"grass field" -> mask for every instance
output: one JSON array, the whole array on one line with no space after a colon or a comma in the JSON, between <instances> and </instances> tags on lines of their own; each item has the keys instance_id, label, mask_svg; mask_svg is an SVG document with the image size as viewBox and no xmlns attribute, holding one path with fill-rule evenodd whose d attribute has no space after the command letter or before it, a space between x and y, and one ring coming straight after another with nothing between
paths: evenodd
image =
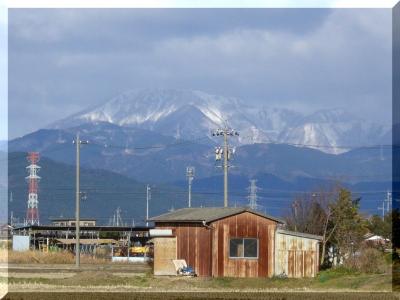
<instances>
[{"instance_id":1,"label":"grass field","mask_svg":"<svg viewBox=\"0 0 400 300\"><path fill-rule=\"evenodd\" d=\"M277 278L220 278L156 277L152 275L151 267L143 264L115 264L108 262L102 264L88 260L79 270L75 268L73 261L63 256L54 258L52 265L47 258L36 253L30 253L31 257L35 256L37 260L33 262L29 259L29 265L19 256L13 256L14 262L8 266L8 275L5 271L7 266L3 264L3 273L0 272L0 284L7 285L10 292L4 299L120 299L161 299L165 300L176 299L292 299L300 300L305 299L377 299L381 300L390 299L400 299L399 295L392 293L392 277L390 272L383 274L373 274L359 273L343 269L333 269L320 272L316 278L289 279Z\"/></svg>"},{"instance_id":2,"label":"grass field","mask_svg":"<svg viewBox=\"0 0 400 300\"><path fill-rule=\"evenodd\" d=\"M239 300L254 300L261 299L284 300L334 300L338 299L365 300L390 300L399 299L399 296L391 293L347 293L339 292L335 293L315 292L311 293L307 292L296 292L292 293L284 292L246 292L239 291L235 292L182 292L178 293L174 292L128 292L116 292L112 293L108 292L96 292L90 293L86 292L74 293L69 292L59 293L51 293L41 292L32 294L20 293L10 293L2 299L7 300L38 300L49 299L62 300L66 299L103 300L115 299L120 300L130 299L135 300L188 300L192 299L197 300L224 300L228 299Z\"/></svg>"},{"instance_id":3,"label":"grass field","mask_svg":"<svg viewBox=\"0 0 400 300\"><path fill-rule=\"evenodd\" d=\"M11 270L8 275L8 283L11 291L17 291L21 288L38 291L42 288L45 290L60 289L74 290L87 289L113 290L174 291L236 291L242 290L255 291L337 291L341 290L350 291L377 291L388 292L392 290L392 280L390 275L384 274L366 274L348 273L341 271L323 271L315 278L290 279L274 278L267 279L263 278L224 278L154 277L149 270L141 273L135 273L135 268L140 266L132 266L120 269L117 265L111 269L76 271L70 270L54 270L50 272L37 272L31 269L18 272ZM3 278L3 282L7 279Z\"/></svg>"}]
</instances>

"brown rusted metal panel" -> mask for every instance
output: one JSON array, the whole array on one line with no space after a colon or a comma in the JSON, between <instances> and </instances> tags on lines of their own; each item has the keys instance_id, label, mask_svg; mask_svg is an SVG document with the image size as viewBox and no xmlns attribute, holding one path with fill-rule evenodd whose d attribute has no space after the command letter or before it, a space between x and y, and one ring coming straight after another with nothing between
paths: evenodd
<instances>
[{"instance_id":1,"label":"brown rusted metal panel","mask_svg":"<svg viewBox=\"0 0 400 300\"><path fill-rule=\"evenodd\" d=\"M237 224L236 220L236 216L234 217L229 218L225 221L229 224L229 235L232 236L237 236L237 228L236 224Z\"/></svg>"},{"instance_id":2,"label":"brown rusted metal panel","mask_svg":"<svg viewBox=\"0 0 400 300\"><path fill-rule=\"evenodd\" d=\"M188 253L189 261L188 265L192 266L194 268L196 264L196 252L195 245L196 241L195 232L195 228L193 225L189 225L187 233L188 235L187 240L188 238Z\"/></svg>"},{"instance_id":3,"label":"brown rusted metal panel","mask_svg":"<svg viewBox=\"0 0 400 300\"><path fill-rule=\"evenodd\" d=\"M176 236L176 255L178 259L186 259L187 264L195 268L196 273L200 276L211 276L211 261L210 263L211 255L211 230L203 226L194 224L168 224L173 226L158 226L156 227L171 228Z\"/></svg>"},{"instance_id":4,"label":"brown rusted metal panel","mask_svg":"<svg viewBox=\"0 0 400 300\"><path fill-rule=\"evenodd\" d=\"M247 227L247 231L246 235L250 237L257 237L258 235L257 229L258 230L257 226L257 222L258 218L255 218L250 215L247 215L246 220Z\"/></svg>"},{"instance_id":5,"label":"brown rusted metal panel","mask_svg":"<svg viewBox=\"0 0 400 300\"><path fill-rule=\"evenodd\" d=\"M295 250L288 250L288 277L295 277L295 258L296 260Z\"/></svg>"},{"instance_id":6,"label":"brown rusted metal panel","mask_svg":"<svg viewBox=\"0 0 400 300\"><path fill-rule=\"evenodd\" d=\"M198 246L199 248L199 256L200 262L199 262L203 271L201 272L206 276L211 276L212 274L212 257L211 246L212 235L211 237L212 231L209 229L205 230L200 230L201 240L201 241ZM205 249L207 250L202 250Z\"/></svg>"},{"instance_id":7,"label":"brown rusted metal panel","mask_svg":"<svg viewBox=\"0 0 400 300\"><path fill-rule=\"evenodd\" d=\"M267 276L268 264L268 242L266 238L267 232L267 225L260 222L258 235L259 239L259 243L258 248L259 246L258 253L259 251L258 264L258 275L259 277L263 277Z\"/></svg>"},{"instance_id":8,"label":"brown rusted metal panel","mask_svg":"<svg viewBox=\"0 0 400 300\"><path fill-rule=\"evenodd\" d=\"M224 242L224 238L223 225L219 223L218 226L218 237L219 237L217 241L218 247L217 245L218 253L218 276L224 276L224 257L225 257L223 252Z\"/></svg>"},{"instance_id":9,"label":"brown rusted metal panel","mask_svg":"<svg viewBox=\"0 0 400 300\"><path fill-rule=\"evenodd\" d=\"M218 268L218 228L216 224L213 224L212 237L213 238L212 241L211 245L212 249L212 276L218 276L219 273Z\"/></svg>"},{"instance_id":10,"label":"brown rusted metal panel","mask_svg":"<svg viewBox=\"0 0 400 300\"><path fill-rule=\"evenodd\" d=\"M237 221L236 219L237 225L237 237L245 237L246 235L246 229L247 225L245 221L245 214L239 214L241 215L237 215Z\"/></svg>"},{"instance_id":11,"label":"brown rusted metal panel","mask_svg":"<svg viewBox=\"0 0 400 300\"><path fill-rule=\"evenodd\" d=\"M303 261L303 251L301 250L296 250L296 261L295 272L295 276L296 278L300 278L303 277Z\"/></svg>"},{"instance_id":12,"label":"brown rusted metal panel","mask_svg":"<svg viewBox=\"0 0 400 300\"><path fill-rule=\"evenodd\" d=\"M307 277L313 277L314 275L314 267L313 262L314 252L310 251L305 251L305 269L304 276Z\"/></svg>"},{"instance_id":13,"label":"brown rusted metal panel","mask_svg":"<svg viewBox=\"0 0 400 300\"><path fill-rule=\"evenodd\" d=\"M244 213L242 214L214 222L219 234L224 234L224 243L220 244L221 237L218 238L219 245L218 260L218 269L223 268L223 271L219 270L217 276L214 272L214 276L256 277L261 276L265 277L274 273L272 269L268 273L269 259L273 261L273 257L269 257L273 251L268 251L268 247L274 247L274 241L269 239L268 229L267 225L273 225L270 230L275 231L275 223L263 218L250 213ZM239 238L241 237L245 238L247 237L258 238L259 248L259 255L258 259L247 259L229 258L229 242L230 238ZM226 231L219 229L225 225L227 235L224 232ZM222 258L223 264L220 263ZM221 253L221 246L223 250Z\"/></svg>"}]
</instances>

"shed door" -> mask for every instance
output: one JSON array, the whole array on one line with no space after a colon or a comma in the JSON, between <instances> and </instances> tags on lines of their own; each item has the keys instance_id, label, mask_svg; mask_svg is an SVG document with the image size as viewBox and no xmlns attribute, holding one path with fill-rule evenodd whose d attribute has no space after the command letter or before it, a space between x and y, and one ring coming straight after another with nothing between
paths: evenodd
<instances>
[{"instance_id":1,"label":"shed door","mask_svg":"<svg viewBox=\"0 0 400 300\"><path fill-rule=\"evenodd\" d=\"M177 275L173 262L177 257L176 241L176 237L160 237L158 238L154 238L154 275Z\"/></svg>"}]
</instances>

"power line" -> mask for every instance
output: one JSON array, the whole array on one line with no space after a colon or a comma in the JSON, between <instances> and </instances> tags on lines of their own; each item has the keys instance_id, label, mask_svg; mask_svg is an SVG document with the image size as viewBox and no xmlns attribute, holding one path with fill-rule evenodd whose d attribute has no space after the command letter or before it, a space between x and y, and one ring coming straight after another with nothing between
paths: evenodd
<instances>
[{"instance_id":1,"label":"power line","mask_svg":"<svg viewBox=\"0 0 400 300\"><path fill-rule=\"evenodd\" d=\"M141 150L158 149L162 149L170 147L183 146L189 145L190 144L194 144L195 142L203 140L208 139L208 137L204 137L196 139L167 144L162 145L150 146L130 147L119 145L115 145L104 143L105 144L95 143L91 143L91 145L98 146L104 148L120 149L125 150Z\"/></svg>"}]
</instances>

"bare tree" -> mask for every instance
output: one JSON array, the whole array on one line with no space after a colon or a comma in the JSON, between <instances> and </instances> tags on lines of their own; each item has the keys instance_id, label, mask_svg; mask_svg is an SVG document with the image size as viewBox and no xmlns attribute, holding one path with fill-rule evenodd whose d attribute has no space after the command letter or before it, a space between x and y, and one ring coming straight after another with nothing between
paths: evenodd
<instances>
[{"instance_id":1,"label":"bare tree","mask_svg":"<svg viewBox=\"0 0 400 300\"><path fill-rule=\"evenodd\" d=\"M338 184L332 188L321 188L320 190L310 193L303 194L296 197L292 204L290 212L286 218L285 218L288 229L322 236L321 258L320 262L321 266L325 261L326 249L329 242L332 241L335 232L337 228L337 222L333 222L339 218L335 213L335 204L336 204L339 187Z\"/></svg>"}]
</instances>

